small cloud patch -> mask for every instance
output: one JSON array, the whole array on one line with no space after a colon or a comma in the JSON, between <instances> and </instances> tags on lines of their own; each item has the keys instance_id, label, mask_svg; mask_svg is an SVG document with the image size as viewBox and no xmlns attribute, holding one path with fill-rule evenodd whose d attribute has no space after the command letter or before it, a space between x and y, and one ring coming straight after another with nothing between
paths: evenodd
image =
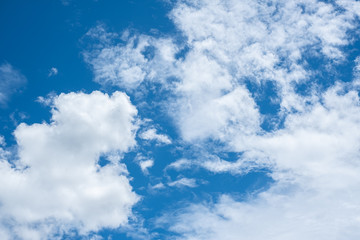
<instances>
[{"instance_id":1,"label":"small cloud patch","mask_svg":"<svg viewBox=\"0 0 360 240\"><path fill-rule=\"evenodd\" d=\"M49 70L48 77L56 76L58 73L58 69L54 67L53 67Z\"/></svg>"}]
</instances>

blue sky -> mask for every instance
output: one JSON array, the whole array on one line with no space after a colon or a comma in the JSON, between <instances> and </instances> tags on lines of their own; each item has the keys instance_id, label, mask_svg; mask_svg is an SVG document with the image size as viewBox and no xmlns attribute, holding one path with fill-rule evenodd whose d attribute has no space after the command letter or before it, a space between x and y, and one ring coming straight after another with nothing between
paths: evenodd
<instances>
[{"instance_id":1,"label":"blue sky","mask_svg":"<svg viewBox=\"0 0 360 240\"><path fill-rule=\"evenodd\" d=\"M102 0L92 1L55 0L51 1L1 1L0 6L0 179L0 239L222 239L226 240L253 239L295 240L306 239L359 239L360 128L360 39L359 34L360 2L355 0L320 1L316 0L285 1L219 0L173 0L120 1Z\"/></svg>"}]
</instances>

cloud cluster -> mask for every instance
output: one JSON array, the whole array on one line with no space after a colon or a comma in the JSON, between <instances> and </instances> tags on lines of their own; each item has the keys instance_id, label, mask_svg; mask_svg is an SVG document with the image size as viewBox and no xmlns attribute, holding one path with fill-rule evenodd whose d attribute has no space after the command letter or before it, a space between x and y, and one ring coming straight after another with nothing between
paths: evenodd
<instances>
[{"instance_id":1,"label":"cloud cluster","mask_svg":"<svg viewBox=\"0 0 360 240\"><path fill-rule=\"evenodd\" d=\"M109 96L100 92L93 92L89 94L80 93L61 94L52 98L52 115L51 122L31 125L21 124L17 127L14 133L18 146L18 155L17 159L1 152L0 171L1 184L0 189L0 222L2 239L36 239L61 238L62 234L76 231L80 234L86 234L92 231L97 231L105 227L116 228L127 223L128 219L132 215L131 208L140 198L132 191L125 166L119 162L121 155L135 145L135 132L137 127L134 121L137 111L125 93L116 92ZM110 163L104 166L99 165L99 158L108 157Z\"/></svg>"},{"instance_id":2,"label":"cloud cluster","mask_svg":"<svg viewBox=\"0 0 360 240\"><path fill-rule=\"evenodd\" d=\"M114 44L119 38L118 34L108 33L105 31L104 27L100 25L90 30L86 36L98 42L90 51L84 52L84 59L92 66L94 74L94 80L104 85L115 85L130 91L136 89L146 79L159 81L165 76L170 75L170 63L175 61L174 55L177 51L177 47L173 44L171 39L162 38L158 39L145 35L140 35L132 36L126 31L122 34L120 43Z\"/></svg>"},{"instance_id":3,"label":"cloud cluster","mask_svg":"<svg viewBox=\"0 0 360 240\"><path fill-rule=\"evenodd\" d=\"M182 210L175 216L165 216L166 221L171 224L170 229L182 235L178 239L240 239L300 239L356 239L360 236L357 230L360 225L359 219L360 207L357 200L360 196L358 186L360 179L358 173L360 169L360 135L358 131L353 131L360 126L360 103L358 93L354 91L344 93L341 87L337 86L323 94L323 104L318 104L312 107L308 112L289 116L285 128L278 132L261 137L250 143L253 151L257 148L260 156L266 156L271 159L274 166L271 176L275 181L271 188L257 196L241 201L237 201L230 196L224 195L215 203L208 203L196 204ZM260 164L263 159L259 158Z\"/></svg>"},{"instance_id":4,"label":"cloud cluster","mask_svg":"<svg viewBox=\"0 0 360 240\"><path fill-rule=\"evenodd\" d=\"M276 86L272 98L279 102L281 112L302 111L310 99L304 98L296 92L296 85L307 82L310 87L316 81L313 69L309 69L308 61L313 59L338 62L344 59L344 54L341 49L352 40L346 33L355 28L356 16L354 11L345 11L344 7L350 6L350 2L329 3L313 0L291 1L273 1L268 3L261 1L197 1L179 1L169 15L187 42L180 44L173 44L180 41L176 38L164 37L158 38L145 35L126 36L124 44L101 40L104 47L85 53L86 59L93 67L95 80L103 84L111 84L123 87L130 91L147 81L161 83L164 88L170 89L174 96L170 101L169 112L177 123L183 138L189 141L211 138L228 141L235 132L245 136L259 132L261 120L256 104L251 95L258 93L248 91L246 84L250 82L259 88L263 82L271 82Z\"/></svg>"},{"instance_id":5,"label":"cloud cluster","mask_svg":"<svg viewBox=\"0 0 360 240\"><path fill-rule=\"evenodd\" d=\"M171 92L171 96L163 100L169 115L173 118L183 140L190 144L198 144L207 149L206 141L213 140L220 142L226 151L231 150L242 154L236 162L229 162L221 159L211 152L200 160L181 159L168 166L180 171L197 164L213 172L245 173L256 167L271 169L270 175L275 181L271 188L259 195L241 201L224 194L217 203L194 204L177 212L176 216L166 215L158 222L170 224L169 229L179 234L178 239L358 239L360 206L357 201L360 196L358 186L360 135L358 129L360 125L360 106L357 82L341 83L331 79L325 79L331 87L322 89L319 72L325 69L334 71L346 58L345 46L349 45L355 36L351 32L359 26L359 2L349 0L328 2L313 0L287 1L240 1L232 0L188 1L177 2L169 15L181 33L181 40L177 37L159 38L141 35L128 38L128 43L109 44L101 50L90 52L87 61L93 66L96 80L101 83L110 83L125 88L131 91L146 83L158 83ZM262 85L270 82L275 86L273 92L265 96L265 101L278 103L278 109L272 113L280 124L271 131L261 128L265 117L256 98ZM183 185L194 186L196 179L183 181ZM302 83L307 86L303 93L297 89ZM184 39L181 44L173 44ZM355 66L355 79L358 70ZM310 64L315 61L320 64Z\"/></svg>"}]
</instances>

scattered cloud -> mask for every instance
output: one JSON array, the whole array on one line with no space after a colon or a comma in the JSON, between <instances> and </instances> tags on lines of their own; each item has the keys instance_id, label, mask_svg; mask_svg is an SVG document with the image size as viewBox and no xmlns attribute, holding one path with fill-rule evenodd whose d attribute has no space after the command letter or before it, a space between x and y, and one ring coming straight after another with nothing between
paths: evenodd
<instances>
[{"instance_id":1,"label":"scattered cloud","mask_svg":"<svg viewBox=\"0 0 360 240\"><path fill-rule=\"evenodd\" d=\"M4 146L5 145L5 141L4 137L0 135L0 146Z\"/></svg>"},{"instance_id":2,"label":"scattered cloud","mask_svg":"<svg viewBox=\"0 0 360 240\"><path fill-rule=\"evenodd\" d=\"M176 187L180 188L185 187L194 188L198 186L197 183L196 179L190 178L184 178L186 177L173 181L166 184L171 187Z\"/></svg>"},{"instance_id":3,"label":"scattered cloud","mask_svg":"<svg viewBox=\"0 0 360 240\"><path fill-rule=\"evenodd\" d=\"M25 76L21 74L19 70L15 69L12 65L8 63L3 63L5 64L0 65L0 106L1 106L5 107L10 100L11 96L16 93L20 91L22 87L26 84L27 80Z\"/></svg>"},{"instance_id":4,"label":"scattered cloud","mask_svg":"<svg viewBox=\"0 0 360 240\"><path fill-rule=\"evenodd\" d=\"M85 34L95 42L83 55L85 60L92 68L95 81L103 85L112 85L133 93L141 90L145 99L153 84L170 93L160 99L153 99L173 120L183 145L198 145L204 152L201 157L179 159L165 168L180 171L199 166L213 173L226 173L245 174L256 168L266 168L274 181L270 188L255 196L250 193L246 199L240 199L223 193L217 201L192 204L171 214L166 214L158 220L177 235L177 239L328 239L359 239L359 164L360 134L357 130L360 124L359 81L359 57L355 60L354 77L352 83L332 82L328 79L321 83L321 70L335 70L347 58L346 48L354 39L352 32L359 27L360 2L352 0L320 1L314 0L284 1L184 0L175 2L169 16L180 34L157 37L125 31L121 34L108 32L102 24ZM99 156L111 151L125 152L135 144L135 125L132 121L137 112L125 95L118 93L110 97L99 92L88 95L71 93L57 96L53 100L53 121L49 124L20 125L15 132L20 151L16 172L4 159L1 163L5 184L0 192L6 193L1 198L3 205L0 210L4 219L16 219L15 231L25 234L39 234L29 228L29 224L41 223L40 226L61 226L64 230L69 222L81 232L95 231L103 227L114 227L125 224L138 197L132 190L123 167L115 160L103 168L97 168L96 162ZM257 100L260 87L268 83L273 85L273 92L264 96L264 102L275 102L279 106L271 113L276 122L271 130L263 129L264 117L261 104ZM162 189L166 187L193 188L198 187L199 179L181 177L174 181L154 185L151 189ZM173 141L166 135L158 133L156 128L149 128L139 133L138 138L170 145ZM154 164L154 159L140 157L137 162L145 175ZM77 179L62 179L62 186L47 183L57 183L56 172L67 173L69 168ZM217 155L220 151L242 153L238 159L229 162ZM124 112L112 117L112 110L96 118L108 104ZM71 204L55 196L64 194L76 204ZM40 196L58 201L41 204ZM18 184L24 188L15 192L11 184ZM6 91L6 97L0 98L0 102L8 101L10 91ZM78 100L96 97L95 103ZM108 103L120 98L123 105ZM22 198L33 199L32 203L21 202ZM300 85L305 85L304 93L297 90ZM77 105L81 111L67 111ZM2 65L2 69L12 69L11 65ZM72 104L67 104L64 99L71 99ZM58 72L50 70L49 77ZM28 136L39 136L35 141ZM0 230L0 235L10 234ZM48 175L49 169L56 173ZM51 219L51 225L44 219ZM103 204L100 208L97 199ZM16 206L22 206L21 212Z\"/></svg>"},{"instance_id":5,"label":"scattered cloud","mask_svg":"<svg viewBox=\"0 0 360 240\"><path fill-rule=\"evenodd\" d=\"M179 44L178 36L157 38L140 34L131 36L123 43L112 43L99 50L88 53L87 60L94 69L95 80L103 84L112 84L133 91L143 84L156 83L171 92L171 97L159 101L173 119L184 143L200 145L210 152L201 159L181 159L166 167L180 171L196 165L215 173L246 173L255 168L267 168L271 177L275 180L270 189L241 201L224 193L216 203L206 202L179 209L175 215L168 214L159 220L177 235L177 239L320 239L359 239L359 205L357 200L360 196L358 185L360 132L353 130L359 128L360 105L356 79L357 64L354 70L355 80L350 84L336 82L329 87L321 88L320 71L326 68L333 69L344 63L346 56L344 49L354 40L350 32L359 27L359 2L349 0L328 2L313 0L290 1L278 0L270 2L245 0L241 1L230 0L190 1L177 1L169 15L185 41ZM265 97L265 101L272 102L274 97L279 106L272 114L283 124L269 131L262 128L264 116L261 112L261 104L256 101L257 89L263 84L269 82L274 85L274 92ZM243 154L237 160L232 162L221 159L208 145L210 140L219 145L217 151L231 151ZM168 186L197 187L197 180L192 178L181 178L168 184ZM297 88L301 83L307 87L305 93L301 93ZM322 62L323 66L311 66L310 61ZM255 86L252 90L249 85Z\"/></svg>"},{"instance_id":6,"label":"scattered cloud","mask_svg":"<svg viewBox=\"0 0 360 240\"><path fill-rule=\"evenodd\" d=\"M58 73L58 69L54 67L53 67L49 70L48 77L56 76Z\"/></svg>"},{"instance_id":7,"label":"scattered cloud","mask_svg":"<svg viewBox=\"0 0 360 240\"><path fill-rule=\"evenodd\" d=\"M63 6L69 6L70 5L72 1L70 0L60 0Z\"/></svg>"},{"instance_id":8,"label":"scattered cloud","mask_svg":"<svg viewBox=\"0 0 360 240\"><path fill-rule=\"evenodd\" d=\"M252 170L261 169L272 168L273 162L269 160L267 156L258 152L253 152L248 149L248 151L243 153L239 158L234 161L229 161L222 159L218 156L214 154L210 154L205 152L200 154L200 156L193 159L179 159L169 164L166 168L167 170L172 169L180 172L181 171L194 168L195 167L200 167L209 171L213 173L229 173L239 175L243 175L248 173ZM260 162L259 159L263 159Z\"/></svg>"},{"instance_id":9,"label":"scattered cloud","mask_svg":"<svg viewBox=\"0 0 360 240\"><path fill-rule=\"evenodd\" d=\"M167 135L159 134L158 134L156 129L154 128L150 128L140 134L139 137L145 140L153 140L161 144L170 144L172 143L170 139Z\"/></svg>"},{"instance_id":10,"label":"scattered cloud","mask_svg":"<svg viewBox=\"0 0 360 240\"><path fill-rule=\"evenodd\" d=\"M257 196L251 197L245 201L239 201L228 195L224 195L215 203L206 202L192 205L179 211L177 216L166 216L160 220L171 223L170 229L180 235L179 239L236 239L240 236L245 239L301 239L305 238L314 239L356 239L360 236L357 230L359 226L358 216L360 207L356 199L360 198L360 193L357 188L360 178L357 173L360 169L360 164L358 160L360 156L360 133L352 131L360 124L360 103L358 94L354 91L345 93L342 85L338 84L323 94L321 102L313 106L305 113L292 114L288 116L285 128L275 133L270 133L250 141L249 148L256 150L275 161L271 175L275 182L270 189ZM227 164L219 163L218 167L226 168ZM262 159L258 157L259 165Z\"/></svg>"},{"instance_id":11,"label":"scattered cloud","mask_svg":"<svg viewBox=\"0 0 360 240\"><path fill-rule=\"evenodd\" d=\"M148 157L147 157L140 153L138 153L134 159L135 161L139 166L144 174L147 175L149 174L148 168L151 168L154 164L154 160Z\"/></svg>"},{"instance_id":12,"label":"scattered cloud","mask_svg":"<svg viewBox=\"0 0 360 240\"><path fill-rule=\"evenodd\" d=\"M154 184L156 185L150 187L153 189L164 189L165 187L166 186L162 183L157 183L159 184Z\"/></svg>"},{"instance_id":13,"label":"scattered cloud","mask_svg":"<svg viewBox=\"0 0 360 240\"><path fill-rule=\"evenodd\" d=\"M354 62L355 64L355 68L354 66L353 73L354 77L353 86L359 88L360 86L360 56L356 58Z\"/></svg>"},{"instance_id":14,"label":"scattered cloud","mask_svg":"<svg viewBox=\"0 0 360 240\"><path fill-rule=\"evenodd\" d=\"M116 85L131 91L145 82L157 82L173 93L174 98L162 100L167 104L168 112L177 124L184 139L188 141L198 141L210 138L229 142L234 134L242 135L245 140L248 136L260 133L261 118L257 104L247 87L247 81L257 84L269 81L275 83L275 92L280 104L279 116L292 111L303 111L308 102L313 101L312 96L305 98L296 92L296 84L309 82L314 73L308 67L307 58L324 58L334 63L340 62L345 58L341 48L352 40L346 33L355 28L356 14L352 11L341 11L341 5L349 6L351 2L327 3L315 0L289 1L278 0L268 4L255 1L213 1L178 1L169 16L186 39L186 43L173 44L180 41L175 37L159 38L143 35L129 35L119 43L107 43L100 49L86 52L85 59L93 68L95 79L99 83Z\"/></svg>"},{"instance_id":15,"label":"scattered cloud","mask_svg":"<svg viewBox=\"0 0 360 240\"><path fill-rule=\"evenodd\" d=\"M179 159L174 162L173 162L167 166L167 169L170 169L181 170L190 168L193 164L193 161L192 160L181 158L183 159Z\"/></svg>"},{"instance_id":16,"label":"scattered cloud","mask_svg":"<svg viewBox=\"0 0 360 240\"><path fill-rule=\"evenodd\" d=\"M91 39L96 42L90 50L83 53L85 61L92 66L94 74L94 80L99 83L105 85L114 85L125 89L128 91L132 91L140 86L145 80L160 81L164 81L164 76L171 75L171 64L175 62L174 56L177 51L176 45L169 39L164 38L158 39L145 35L132 35L127 29L123 32L120 43L116 43L116 39L117 34L106 32L104 27L101 25L90 30L87 36Z\"/></svg>"},{"instance_id":17,"label":"scattered cloud","mask_svg":"<svg viewBox=\"0 0 360 240\"><path fill-rule=\"evenodd\" d=\"M154 161L151 159L150 160L140 161L139 163L140 167L143 172L143 173L148 174L148 168L150 168L154 165Z\"/></svg>"}]
</instances>

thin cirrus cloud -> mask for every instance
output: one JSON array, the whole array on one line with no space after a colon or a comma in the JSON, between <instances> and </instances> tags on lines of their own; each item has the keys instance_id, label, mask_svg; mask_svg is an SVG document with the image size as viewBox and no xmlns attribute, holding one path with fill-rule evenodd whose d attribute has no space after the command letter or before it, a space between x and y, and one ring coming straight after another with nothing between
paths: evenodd
<instances>
[{"instance_id":1,"label":"thin cirrus cloud","mask_svg":"<svg viewBox=\"0 0 360 240\"><path fill-rule=\"evenodd\" d=\"M186 177L173 181L166 184L171 187L176 187L180 188L185 187L194 188L198 186L196 179L188 178L184 178Z\"/></svg>"},{"instance_id":2,"label":"thin cirrus cloud","mask_svg":"<svg viewBox=\"0 0 360 240\"><path fill-rule=\"evenodd\" d=\"M136 108L131 104L126 94L119 92L114 92L111 96L98 92L87 93L75 93L61 94L51 99L52 115L51 122L31 125L21 124L17 127L14 133L19 149L18 155L19 159L13 162L13 166L9 163L11 155L6 153L6 149L1 148L1 156L0 167L2 183L0 188L1 214L0 236L4 239L47 239L76 231L82 236L106 227L113 228L125 225L132 214L131 208L139 199L138 195L134 193L128 179L126 167L114 155L118 156L135 146L135 133L137 126L134 122L137 112ZM101 155L108 158L110 163L101 167L98 162Z\"/></svg>"},{"instance_id":3,"label":"thin cirrus cloud","mask_svg":"<svg viewBox=\"0 0 360 240\"><path fill-rule=\"evenodd\" d=\"M216 201L193 204L178 210L176 214L165 214L157 221L159 225L178 234L179 239L358 239L360 226L358 218L360 206L357 200L360 194L357 187L360 179L357 173L360 169L359 158L359 136L360 114L358 88L358 58L354 62L354 79L348 83L327 79L330 87L322 89L321 71L328 69L335 71L348 60L345 46L350 46L355 37L352 32L360 25L358 19L360 3L352 0L327 2L313 0L291 1L276 0L270 3L262 1L198 1L178 1L169 15L186 41L180 44L175 44L177 37L154 37L143 35L135 35L123 43L106 45L102 49L88 52L86 60L93 66L96 81L105 84L110 83L130 90L144 84L159 83L171 92L171 98L164 100L168 115L173 118L184 142L199 144L212 155L207 140L211 139L222 143L223 150L242 153L238 160L232 163L222 160L218 157L180 160L168 165L180 171L195 164L213 172L244 173L256 168L267 168L275 181L268 190L240 201L236 197L224 194ZM257 92L248 85L260 86L270 81L275 87L274 97L279 106L272 114L278 123L270 132L261 127L265 117L261 112L261 105L256 99ZM319 66L309 66L309 60L323 61ZM303 83L308 87L301 93L297 87ZM153 54L150 58L145 53L151 47ZM182 50L187 49L179 58L175 56ZM136 46L132 43L134 38L139 42ZM131 76L135 71L137 78Z\"/></svg>"},{"instance_id":4,"label":"thin cirrus cloud","mask_svg":"<svg viewBox=\"0 0 360 240\"><path fill-rule=\"evenodd\" d=\"M7 104L10 100L12 95L20 91L22 87L26 84L27 80L25 76L18 70L14 68L11 64L7 63L3 63L0 67L0 106L6 106Z\"/></svg>"},{"instance_id":5,"label":"thin cirrus cloud","mask_svg":"<svg viewBox=\"0 0 360 240\"><path fill-rule=\"evenodd\" d=\"M54 67L53 67L49 70L48 77L56 76L58 73L58 69Z\"/></svg>"}]
</instances>

